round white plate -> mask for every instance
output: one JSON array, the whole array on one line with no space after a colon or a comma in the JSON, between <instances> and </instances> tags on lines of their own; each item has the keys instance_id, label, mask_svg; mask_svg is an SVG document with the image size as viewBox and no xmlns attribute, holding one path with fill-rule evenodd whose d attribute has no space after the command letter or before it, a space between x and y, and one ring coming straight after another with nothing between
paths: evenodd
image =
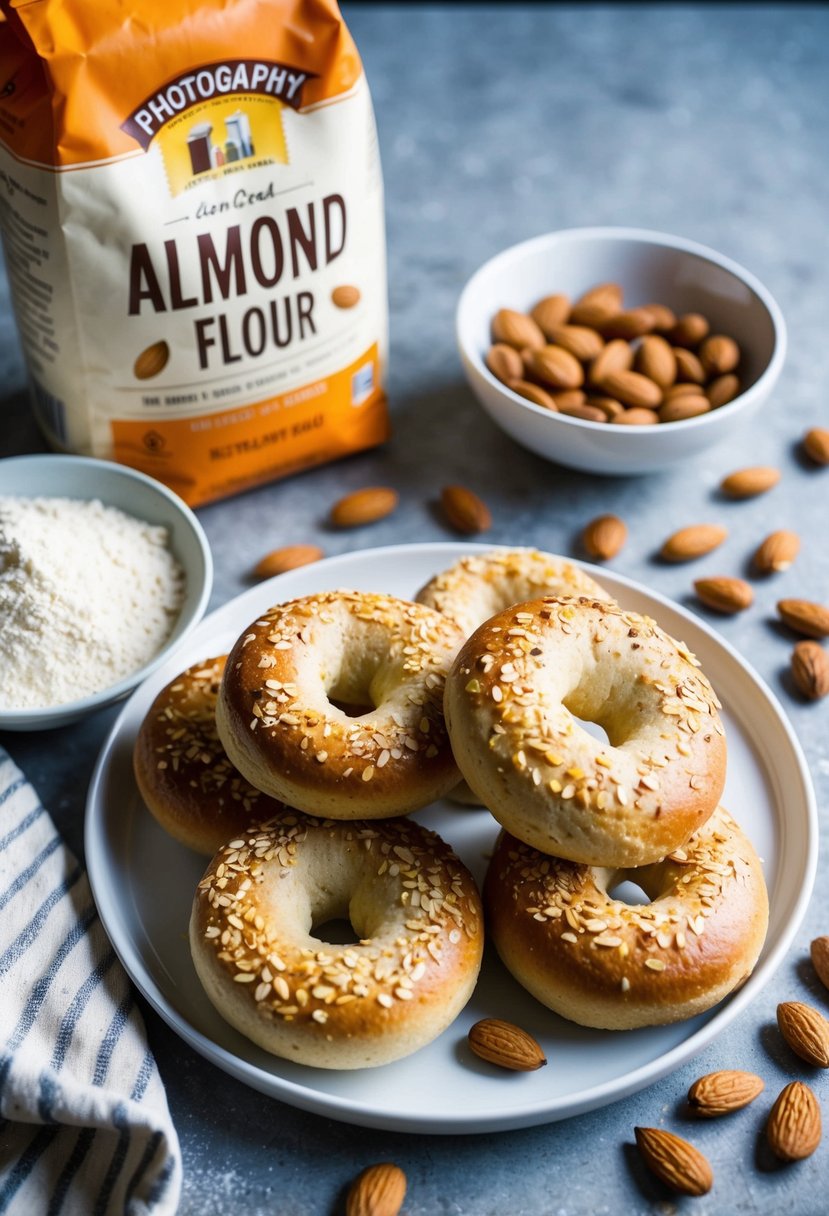
<instances>
[{"instance_id":1,"label":"round white plate","mask_svg":"<svg viewBox=\"0 0 829 1216\"><path fill-rule=\"evenodd\" d=\"M650 614L697 654L723 702L729 754L725 803L743 825L764 861L771 906L769 934L761 960L743 989L709 1013L679 1025L625 1032L585 1030L550 1013L519 987L488 947L479 984L465 1011L437 1041L405 1060L379 1068L350 1072L315 1070L267 1055L224 1022L204 995L191 962L187 932L192 896L206 862L164 834L143 806L132 776L131 756L136 732L157 691L187 665L226 651L248 624L273 603L326 589L351 588L412 597L428 578L478 546L452 543L399 546L353 553L296 570L253 588L206 618L179 651L131 696L102 750L88 794L85 855L101 918L124 966L146 998L182 1038L216 1065L257 1089L290 1104L351 1123L416 1132L448 1133L496 1131L556 1120L607 1104L663 1077L703 1048L749 1005L780 964L805 912L814 879L817 850L817 821L813 790L803 755L778 702L749 666L720 638L696 618L669 601L609 571L585 567L627 608ZM468 1028L484 1015L505 1018L529 1030L540 1042L550 1063L535 1074L506 1074L472 1056L465 1043ZM443 802L415 816L450 842L480 881L498 828L489 813Z\"/></svg>"}]
</instances>

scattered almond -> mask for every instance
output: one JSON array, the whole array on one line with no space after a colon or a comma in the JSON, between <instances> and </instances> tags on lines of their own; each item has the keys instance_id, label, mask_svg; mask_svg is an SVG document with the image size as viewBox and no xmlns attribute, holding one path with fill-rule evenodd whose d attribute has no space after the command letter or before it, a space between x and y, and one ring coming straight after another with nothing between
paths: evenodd
<instances>
[{"instance_id":1,"label":"scattered almond","mask_svg":"<svg viewBox=\"0 0 829 1216\"><path fill-rule=\"evenodd\" d=\"M806 453L813 462L822 465L829 465L829 429L821 428L811 428L805 435L803 439L803 446Z\"/></svg>"},{"instance_id":2,"label":"scattered almond","mask_svg":"<svg viewBox=\"0 0 829 1216\"><path fill-rule=\"evenodd\" d=\"M501 309L496 314L492 323L492 335L495 343L504 343L520 351L528 347L533 349L542 347L545 343L544 334L533 318L511 309Z\"/></svg>"},{"instance_id":3,"label":"scattered almond","mask_svg":"<svg viewBox=\"0 0 829 1216\"><path fill-rule=\"evenodd\" d=\"M791 1049L802 1059L816 1067L829 1068L829 1023L816 1008L801 1002L791 1001L779 1004L777 1008L777 1021L782 1036Z\"/></svg>"},{"instance_id":4,"label":"scattered almond","mask_svg":"<svg viewBox=\"0 0 829 1216\"><path fill-rule=\"evenodd\" d=\"M708 1074L698 1079L691 1087L688 1094L688 1100L695 1113L705 1118L716 1117L743 1108L752 1102L764 1089L764 1081L754 1073L732 1070L723 1070Z\"/></svg>"},{"instance_id":5,"label":"scattered almond","mask_svg":"<svg viewBox=\"0 0 829 1216\"><path fill-rule=\"evenodd\" d=\"M617 399L627 406L654 409L662 403L663 391L658 384L636 371L618 371L605 375L601 384L609 395Z\"/></svg>"},{"instance_id":6,"label":"scattered almond","mask_svg":"<svg viewBox=\"0 0 829 1216\"><path fill-rule=\"evenodd\" d=\"M547 1061L539 1044L529 1033L511 1023L498 1019L483 1019L472 1026L468 1033L468 1042L472 1051L482 1059L506 1069L514 1071L534 1071L546 1065Z\"/></svg>"},{"instance_id":7,"label":"scattered almond","mask_svg":"<svg viewBox=\"0 0 829 1216\"><path fill-rule=\"evenodd\" d=\"M398 1216L405 1197L407 1184L406 1177L403 1171L392 1162L374 1164L362 1172L352 1185L349 1191L346 1204L346 1216Z\"/></svg>"},{"instance_id":8,"label":"scattered almond","mask_svg":"<svg viewBox=\"0 0 829 1216\"><path fill-rule=\"evenodd\" d=\"M659 416L654 410L642 407L633 407L626 410L612 420L615 425L628 425L632 426L643 425L655 425L659 423Z\"/></svg>"},{"instance_id":9,"label":"scattered almond","mask_svg":"<svg viewBox=\"0 0 829 1216\"><path fill-rule=\"evenodd\" d=\"M785 599L777 602L777 611L784 623L791 629L808 637L820 639L829 636L829 608L819 603L798 599Z\"/></svg>"},{"instance_id":10,"label":"scattered almond","mask_svg":"<svg viewBox=\"0 0 829 1216\"><path fill-rule=\"evenodd\" d=\"M798 554L800 549L800 539L795 532L787 530L778 530L766 537L755 552L753 559L754 566L761 573L765 574L784 571L790 567Z\"/></svg>"},{"instance_id":11,"label":"scattered almond","mask_svg":"<svg viewBox=\"0 0 829 1216\"><path fill-rule=\"evenodd\" d=\"M736 375L729 373L715 378L704 388L712 409L717 409L734 399L741 392L741 384L739 379Z\"/></svg>"},{"instance_id":12,"label":"scattered almond","mask_svg":"<svg viewBox=\"0 0 829 1216\"><path fill-rule=\"evenodd\" d=\"M330 521L335 527L348 528L365 525L378 521L392 513L398 505L399 497L395 490L387 487L368 487L353 492L336 502L330 511Z\"/></svg>"},{"instance_id":13,"label":"scattered almond","mask_svg":"<svg viewBox=\"0 0 829 1216\"><path fill-rule=\"evenodd\" d=\"M660 421L667 423L684 420L700 416L709 412L712 408L708 398L701 393L697 394L685 394L663 404L659 411Z\"/></svg>"},{"instance_id":14,"label":"scattered almond","mask_svg":"<svg viewBox=\"0 0 829 1216\"><path fill-rule=\"evenodd\" d=\"M798 643L794 648L791 659L791 669L793 682L804 697L810 700L819 700L829 694L829 654L815 641L805 640Z\"/></svg>"},{"instance_id":15,"label":"scattered almond","mask_svg":"<svg viewBox=\"0 0 829 1216\"><path fill-rule=\"evenodd\" d=\"M569 324L552 327L547 335L550 342L568 351L579 361L584 362L594 359L600 354L605 344L603 339L596 330L588 327Z\"/></svg>"},{"instance_id":16,"label":"scattered almond","mask_svg":"<svg viewBox=\"0 0 829 1216\"><path fill-rule=\"evenodd\" d=\"M644 336L635 355L634 365L635 370L657 383L664 391L673 385L676 378L677 366L675 353L665 338L655 334Z\"/></svg>"},{"instance_id":17,"label":"scattered almond","mask_svg":"<svg viewBox=\"0 0 829 1216\"><path fill-rule=\"evenodd\" d=\"M763 466L740 469L725 477L720 485L720 491L731 498L740 499L753 497L766 492L776 486L780 480L781 474L778 468Z\"/></svg>"},{"instance_id":18,"label":"scattered almond","mask_svg":"<svg viewBox=\"0 0 829 1216\"><path fill-rule=\"evenodd\" d=\"M726 539L728 533L725 528L714 524L697 524L680 529L665 540L660 551L660 556L665 560L673 562L681 562L695 559L714 550Z\"/></svg>"},{"instance_id":19,"label":"scattered almond","mask_svg":"<svg viewBox=\"0 0 829 1216\"><path fill-rule=\"evenodd\" d=\"M554 397L544 389L530 381L522 379L516 379L509 382L508 387L514 392L537 405L554 412L558 409Z\"/></svg>"},{"instance_id":20,"label":"scattered almond","mask_svg":"<svg viewBox=\"0 0 829 1216\"><path fill-rule=\"evenodd\" d=\"M664 1184L674 1190L687 1195L699 1196L707 1193L713 1184L713 1176L710 1164L704 1155L686 1140L662 1129L636 1127L634 1131L638 1148L645 1164Z\"/></svg>"},{"instance_id":21,"label":"scattered almond","mask_svg":"<svg viewBox=\"0 0 829 1216\"><path fill-rule=\"evenodd\" d=\"M561 294L556 294L544 298L538 302L532 310L530 315L542 331L547 341L553 341L551 334L552 330L567 324L570 314L570 302L568 296Z\"/></svg>"},{"instance_id":22,"label":"scattered almond","mask_svg":"<svg viewBox=\"0 0 829 1216\"><path fill-rule=\"evenodd\" d=\"M707 337L699 347L699 358L708 377L714 377L733 372L740 362L740 350L738 344L731 338L720 334Z\"/></svg>"},{"instance_id":23,"label":"scattered almond","mask_svg":"<svg viewBox=\"0 0 829 1216\"><path fill-rule=\"evenodd\" d=\"M753 591L748 583L738 578L720 576L700 579L694 582L694 588L699 599L708 607L725 614L733 614L747 609L753 603Z\"/></svg>"},{"instance_id":24,"label":"scattered almond","mask_svg":"<svg viewBox=\"0 0 829 1216\"><path fill-rule=\"evenodd\" d=\"M607 560L617 555L621 550L627 538L627 526L617 515L607 514L594 519L587 524L582 534L582 544L588 555L597 560Z\"/></svg>"},{"instance_id":25,"label":"scattered almond","mask_svg":"<svg viewBox=\"0 0 829 1216\"><path fill-rule=\"evenodd\" d=\"M255 577L263 579L272 577L320 560L325 555L320 547L313 545L293 545L282 547L272 551L263 557L254 568L253 573Z\"/></svg>"},{"instance_id":26,"label":"scattered almond","mask_svg":"<svg viewBox=\"0 0 829 1216\"><path fill-rule=\"evenodd\" d=\"M778 1096L770 1113L766 1128L767 1139L771 1149L781 1160L789 1162L803 1159L814 1153L820 1142L822 1132L820 1107L817 1098L807 1085L799 1081L794 1081L785 1087Z\"/></svg>"},{"instance_id":27,"label":"scattered almond","mask_svg":"<svg viewBox=\"0 0 829 1216\"><path fill-rule=\"evenodd\" d=\"M681 382L689 382L698 385L703 385L706 379L705 371L698 357L692 352L681 347L674 347L673 351L676 362L676 379Z\"/></svg>"},{"instance_id":28,"label":"scattered almond","mask_svg":"<svg viewBox=\"0 0 829 1216\"><path fill-rule=\"evenodd\" d=\"M825 987L829 990L829 936L825 935L816 938L812 941L810 949L811 960L818 977Z\"/></svg>"},{"instance_id":29,"label":"scattered almond","mask_svg":"<svg viewBox=\"0 0 829 1216\"><path fill-rule=\"evenodd\" d=\"M653 314L646 307L641 307L617 313L600 326L600 331L605 338L613 339L617 338L632 340L651 332L654 326Z\"/></svg>"},{"instance_id":30,"label":"scattered almond","mask_svg":"<svg viewBox=\"0 0 829 1216\"><path fill-rule=\"evenodd\" d=\"M331 299L334 305L341 309L349 309L356 306L361 298L361 292L355 285L342 285L334 288L331 293Z\"/></svg>"},{"instance_id":31,"label":"scattered almond","mask_svg":"<svg viewBox=\"0 0 829 1216\"><path fill-rule=\"evenodd\" d=\"M460 485L448 485L441 490L441 502L444 514L450 526L460 533L470 535L488 530L492 523L491 513L485 503L472 491Z\"/></svg>"},{"instance_id":32,"label":"scattered almond","mask_svg":"<svg viewBox=\"0 0 829 1216\"><path fill-rule=\"evenodd\" d=\"M523 375L523 362L520 354L515 348L503 343L495 343L489 350L485 359L486 365L495 377L506 384L513 380L520 379Z\"/></svg>"},{"instance_id":33,"label":"scattered almond","mask_svg":"<svg viewBox=\"0 0 829 1216\"><path fill-rule=\"evenodd\" d=\"M709 323L705 317L697 313L690 313L682 316L677 320L672 330L667 335L670 342L675 346L686 348L697 347L709 333Z\"/></svg>"}]
</instances>

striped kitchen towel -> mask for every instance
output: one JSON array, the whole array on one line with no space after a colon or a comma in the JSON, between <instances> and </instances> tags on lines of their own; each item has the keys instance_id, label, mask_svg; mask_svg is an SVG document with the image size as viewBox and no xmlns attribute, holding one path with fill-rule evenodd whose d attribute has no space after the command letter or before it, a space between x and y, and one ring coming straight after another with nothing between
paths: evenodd
<instances>
[{"instance_id":1,"label":"striped kitchen towel","mask_svg":"<svg viewBox=\"0 0 829 1216\"><path fill-rule=\"evenodd\" d=\"M129 981L116 958L99 919L83 869L65 846L30 785L0 746L0 1213L12 1216L165 1216L176 1211L181 1184L180 1150L161 1081Z\"/></svg>"}]
</instances>

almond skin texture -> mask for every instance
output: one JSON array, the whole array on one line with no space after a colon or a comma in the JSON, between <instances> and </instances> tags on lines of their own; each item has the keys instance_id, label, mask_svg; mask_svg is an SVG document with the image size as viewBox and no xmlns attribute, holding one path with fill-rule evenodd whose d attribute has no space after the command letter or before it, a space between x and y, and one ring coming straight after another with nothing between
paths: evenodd
<instances>
[{"instance_id":1,"label":"almond skin texture","mask_svg":"<svg viewBox=\"0 0 829 1216\"><path fill-rule=\"evenodd\" d=\"M525 314L509 309L501 309L496 313L492 323L492 336L495 343L504 343L520 351L527 347L534 349L542 347L545 343L544 334L536 322Z\"/></svg>"},{"instance_id":2,"label":"almond skin texture","mask_svg":"<svg viewBox=\"0 0 829 1216\"><path fill-rule=\"evenodd\" d=\"M594 329L585 326L571 325L564 325L551 328L548 335L550 342L568 351L581 362L586 362L597 357L604 347L604 341Z\"/></svg>"},{"instance_id":3,"label":"almond skin texture","mask_svg":"<svg viewBox=\"0 0 829 1216\"><path fill-rule=\"evenodd\" d=\"M695 559L712 551L724 541L728 534L726 528L713 524L696 524L679 530L667 538L659 552L664 561L681 562Z\"/></svg>"},{"instance_id":4,"label":"almond skin texture","mask_svg":"<svg viewBox=\"0 0 829 1216\"><path fill-rule=\"evenodd\" d=\"M262 579L272 577L293 569L318 561L324 556L323 550L317 546L311 545L295 545L279 548L266 555L258 562L253 571L254 576Z\"/></svg>"},{"instance_id":5,"label":"almond skin texture","mask_svg":"<svg viewBox=\"0 0 829 1216\"><path fill-rule=\"evenodd\" d=\"M718 334L706 338L699 347L699 358L708 377L714 377L733 372L740 362L740 349L736 342L728 336Z\"/></svg>"},{"instance_id":6,"label":"almond skin texture","mask_svg":"<svg viewBox=\"0 0 829 1216\"><path fill-rule=\"evenodd\" d=\"M739 378L733 374L725 374L714 379L704 388L712 409L717 409L731 401L738 396L741 390L741 384Z\"/></svg>"},{"instance_id":7,"label":"almond skin texture","mask_svg":"<svg viewBox=\"0 0 829 1216\"><path fill-rule=\"evenodd\" d=\"M705 371L700 361L694 353L680 347L673 348L677 367L676 377L678 381L702 385L706 379Z\"/></svg>"},{"instance_id":8,"label":"almond skin texture","mask_svg":"<svg viewBox=\"0 0 829 1216\"><path fill-rule=\"evenodd\" d=\"M608 421L612 421L620 415L624 413L624 406L617 400L608 396L598 395L592 395L587 398L587 404L599 409L604 413Z\"/></svg>"},{"instance_id":9,"label":"almond skin texture","mask_svg":"<svg viewBox=\"0 0 829 1216\"><path fill-rule=\"evenodd\" d=\"M341 285L333 289L331 293L331 298L334 305L341 309L349 309L355 307L361 298L361 292L355 285Z\"/></svg>"},{"instance_id":10,"label":"almond skin texture","mask_svg":"<svg viewBox=\"0 0 829 1216\"><path fill-rule=\"evenodd\" d=\"M775 1101L766 1126L766 1134L769 1145L774 1154L783 1161L790 1162L803 1159L814 1153L820 1142L822 1132L820 1107L817 1098L809 1087L800 1081L795 1081L786 1086Z\"/></svg>"},{"instance_id":11,"label":"almond skin texture","mask_svg":"<svg viewBox=\"0 0 829 1216\"><path fill-rule=\"evenodd\" d=\"M829 1068L829 1023L817 1009L802 1002L791 1001L779 1004L777 1010L777 1020L780 1031L787 1044L799 1057L815 1067Z\"/></svg>"},{"instance_id":12,"label":"almond skin texture","mask_svg":"<svg viewBox=\"0 0 829 1216\"><path fill-rule=\"evenodd\" d=\"M558 407L560 413L587 421L605 424L608 420L606 414L599 408L586 404L573 404Z\"/></svg>"},{"instance_id":13,"label":"almond skin texture","mask_svg":"<svg viewBox=\"0 0 829 1216\"><path fill-rule=\"evenodd\" d=\"M810 948L810 955L813 966L818 977L825 987L829 990L829 936L823 935L813 939Z\"/></svg>"},{"instance_id":14,"label":"almond skin texture","mask_svg":"<svg viewBox=\"0 0 829 1216\"><path fill-rule=\"evenodd\" d=\"M346 1216L398 1216L405 1197L407 1184L405 1175L401 1169L392 1163L379 1163L369 1167L361 1173L352 1185L349 1191L346 1204Z\"/></svg>"},{"instance_id":15,"label":"almond skin texture","mask_svg":"<svg viewBox=\"0 0 829 1216\"><path fill-rule=\"evenodd\" d=\"M700 314L690 313L680 317L668 335L669 341L675 346L686 348L696 347L705 339L709 332L709 324L706 318Z\"/></svg>"},{"instance_id":16,"label":"almond skin texture","mask_svg":"<svg viewBox=\"0 0 829 1216\"><path fill-rule=\"evenodd\" d=\"M441 490L441 503L445 517L452 528L461 533L470 535L488 530L492 523L491 514L485 503L472 491L460 485L448 485Z\"/></svg>"},{"instance_id":17,"label":"almond skin texture","mask_svg":"<svg viewBox=\"0 0 829 1216\"><path fill-rule=\"evenodd\" d=\"M659 423L659 416L654 410L642 407L634 407L626 410L620 415L612 419L615 425L637 426L640 425L655 425Z\"/></svg>"},{"instance_id":18,"label":"almond skin texture","mask_svg":"<svg viewBox=\"0 0 829 1216\"><path fill-rule=\"evenodd\" d=\"M609 342L593 361L590 367L590 379L596 386L602 386L605 378L612 373L627 371L632 369L634 354L630 344L620 339Z\"/></svg>"},{"instance_id":19,"label":"almond skin texture","mask_svg":"<svg viewBox=\"0 0 829 1216\"><path fill-rule=\"evenodd\" d=\"M554 397L544 389L530 381L519 378L509 382L508 387L514 392L537 405L554 412L558 409Z\"/></svg>"},{"instance_id":20,"label":"almond skin texture","mask_svg":"<svg viewBox=\"0 0 829 1216\"><path fill-rule=\"evenodd\" d=\"M651 334L644 337L636 353L634 362L635 370L657 383L663 390L667 390L675 382L677 370L676 356L669 343L659 335Z\"/></svg>"},{"instance_id":21,"label":"almond skin texture","mask_svg":"<svg viewBox=\"0 0 829 1216\"><path fill-rule=\"evenodd\" d=\"M567 324L570 313L570 302L568 296L561 294L557 294L546 297L538 302L532 310L530 315L542 331L549 342L553 340L551 330Z\"/></svg>"},{"instance_id":22,"label":"almond skin texture","mask_svg":"<svg viewBox=\"0 0 829 1216\"><path fill-rule=\"evenodd\" d=\"M556 405L559 410L564 411L571 407L584 405L586 401L585 393L579 389L574 389L570 390L564 390L555 394L553 398Z\"/></svg>"},{"instance_id":23,"label":"almond skin texture","mask_svg":"<svg viewBox=\"0 0 829 1216\"><path fill-rule=\"evenodd\" d=\"M484 1019L473 1025L468 1034L468 1042L472 1051L481 1058L500 1067L513 1071L534 1071L545 1065L547 1061L540 1046L534 1038L522 1029L508 1022L497 1019Z\"/></svg>"},{"instance_id":24,"label":"almond skin texture","mask_svg":"<svg viewBox=\"0 0 829 1216\"><path fill-rule=\"evenodd\" d=\"M648 312L650 312L653 320L653 327L655 332L666 334L676 325L676 317L672 310L663 304L651 304L645 306Z\"/></svg>"},{"instance_id":25,"label":"almond skin texture","mask_svg":"<svg viewBox=\"0 0 829 1216\"><path fill-rule=\"evenodd\" d=\"M601 326L601 333L605 338L632 340L651 332L654 326L653 314L646 308L642 307L617 313Z\"/></svg>"},{"instance_id":26,"label":"almond skin texture","mask_svg":"<svg viewBox=\"0 0 829 1216\"><path fill-rule=\"evenodd\" d=\"M485 361L487 367L497 379L507 384L512 380L520 379L523 375L523 362L520 354L515 348L503 343L496 343L491 347L486 356Z\"/></svg>"},{"instance_id":27,"label":"almond skin texture","mask_svg":"<svg viewBox=\"0 0 829 1216\"><path fill-rule=\"evenodd\" d=\"M797 534L788 530L778 530L765 538L756 551L753 558L753 563L758 572L765 574L784 571L791 566L800 550L800 540Z\"/></svg>"},{"instance_id":28,"label":"almond skin texture","mask_svg":"<svg viewBox=\"0 0 829 1216\"><path fill-rule=\"evenodd\" d=\"M603 378L602 386L608 394L630 407L654 409L662 403L663 390L653 381L635 371L620 371L611 373Z\"/></svg>"},{"instance_id":29,"label":"almond skin texture","mask_svg":"<svg viewBox=\"0 0 829 1216\"><path fill-rule=\"evenodd\" d=\"M133 371L136 379L143 380L149 379L159 374L167 364L170 353L167 341L161 340L149 346L136 358Z\"/></svg>"},{"instance_id":30,"label":"almond skin texture","mask_svg":"<svg viewBox=\"0 0 829 1216\"><path fill-rule=\"evenodd\" d=\"M749 608L753 601L753 592L749 584L742 579L727 577L711 577L695 580L694 585L697 596L706 606L724 614L734 614Z\"/></svg>"},{"instance_id":31,"label":"almond skin texture","mask_svg":"<svg viewBox=\"0 0 829 1216\"><path fill-rule=\"evenodd\" d=\"M720 486L721 492L730 498L743 499L756 496L768 491L778 484L782 475L777 468L765 466L747 468L735 471L724 478Z\"/></svg>"},{"instance_id":32,"label":"almond skin texture","mask_svg":"<svg viewBox=\"0 0 829 1216\"><path fill-rule=\"evenodd\" d=\"M387 487L368 487L352 493L339 500L331 509L330 521L337 528L349 528L373 523L391 514L398 505L399 497L396 491Z\"/></svg>"},{"instance_id":33,"label":"almond skin texture","mask_svg":"<svg viewBox=\"0 0 829 1216\"><path fill-rule=\"evenodd\" d=\"M545 385L557 389L573 389L580 388L584 381L584 372L580 363L570 352L551 344L532 351L527 364L529 372Z\"/></svg>"},{"instance_id":34,"label":"almond skin texture","mask_svg":"<svg viewBox=\"0 0 829 1216\"><path fill-rule=\"evenodd\" d=\"M700 1196L709 1192L713 1183L713 1175L709 1162L692 1144L664 1129L635 1127L634 1131L638 1148L645 1164L665 1185L680 1193L693 1196Z\"/></svg>"},{"instance_id":35,"label":"almond skin texture","mask_svg":"<svg viewBox=\"0 0 829 1216\"><path fill-rule=\"evenodd\" d=\"M820 603L797 599L783 599L777 603L777 611L784 623L791 629L807 637L819 639L829 636L829 609Z\"/></svg>"},{"instance_id":36,"label":"almond skin texture","mask_svg":"<svg viewBox=\"0 0 829 1216\"><path fill-rule=\"evenodd\" d=\"M791 659L791 669L793 682L804 697L815 702L829 694L829 654L815 641L805 640L798 643L794 648Z\"/></svg>"},{"instance_id":37,"label":"almond skin texture","mask_svg":"<svg viewBox=\"0 0 829 1216\"><path fill-rule=\"evenodd\" d=\"M701 394L688 394L673 398L661 406L659 412L660 421L664 423L675 422L697 417L710 412L711 406L707 397Z\"/></svg>"},{"instance_id":38,"label":"almond skin texture","mask_svg":"<svg viewBox=\"0 0 829 1216\"><path fill-rule=\"evenodd\" d=\"M821 428L811 428L805 435L803 439L803 446L806 453L812 461L820 465L829 465L829 429Z\"/></svg>"},{"instance_id":39,"label":"almond skin texture","mask_svg":"<svg viewBox=\"0 0 829 1216\"><path fill-rule=\"evenodd\" d=\"M708 1074L698 1079L691 1087L688 1094L688 1102L697 1115L707 1118L717 1117L745 1107L753 1101L764 1089L764 1083L760 1077L753 1073L731 1070L724 1070Z\"/></svg>"},{"instance_id":40,"label":"almond skin texture","mask_svg":"<svg viewBox=\"0 0 829 1216\"><path fill-rule=\"evenodd\" d=\"M599 329L614 316L622 311L623 289L616 283L606 283L597 286L586 293L574 304L569 318L571 323Z\"/></svg>"},{"instance_id":41,"label":"almond skin texture","mask_svg":"<svg viewBox=\"0 0 829 1216\"><path fill-rule=\"evenodd\" d=\"M665 403L670 402L682 396L692 396L697 397L706 391L697 384L688 382L675 384L665 391Z\"/></svg>"},{"instance_id":42,"label":"almond skin texture","mask_svg":"<svg viewBox=\"0 0 829 1216\"><path fill-rule=\"evenodd\" d=\"M627 537L627 526L617 515L608 514L595 518L586 525L581 538L583 547L589 556L598 560L607 560L617 555L625 544Z\"/></svg>"}]
</instances>

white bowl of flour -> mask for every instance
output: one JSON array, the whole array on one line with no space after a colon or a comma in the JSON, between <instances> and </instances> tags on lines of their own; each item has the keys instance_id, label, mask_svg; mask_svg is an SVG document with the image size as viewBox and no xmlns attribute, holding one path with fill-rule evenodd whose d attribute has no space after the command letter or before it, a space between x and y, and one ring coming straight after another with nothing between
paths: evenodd
<instances>
[{"instance_id":1,"label":"white bowl of flour","mask_svg":"<svg viewBox=\"0 0 829 1216\"><path fill-rule=\"evenodd\" d=\"M207 539L194 514L174 493L149 477L127 467L88 458L59 455L37 455L0 460L0 729L35 730L65 725L123 697L165 660L203 617L212 587L212 559Z\"/></svg>"}]
</instances>

